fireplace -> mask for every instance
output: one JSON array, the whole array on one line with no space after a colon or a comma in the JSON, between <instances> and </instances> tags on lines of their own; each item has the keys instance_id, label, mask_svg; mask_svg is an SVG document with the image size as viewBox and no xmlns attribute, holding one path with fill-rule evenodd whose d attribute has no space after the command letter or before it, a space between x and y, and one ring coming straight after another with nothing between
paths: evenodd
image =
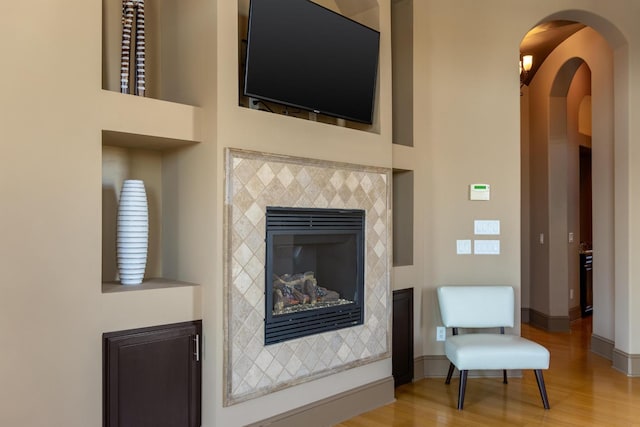
<instances>
[{"instance_id":1,"label":"fireplace","mask_svg":"<svg viewBox=\"0 0 640 427\"><path fill-rule=\"evenodd\" d=\"M266 207L265 345L362 324L364 317L364 234L365 214L363 210L298 208Z\"/></svg>"},{"instance_id":2,"label":"fireplace","mask_svg":"<svg viewBox=\"0 0 640 427\"><path fill-rule=\"evenodd\" d=\"M391 169L241 150L225 149L224 276L225 299L224 304L224 406L229 406L296 385L391 357L391 320L392 306L390 278L392 265L391 246ZM321 333L311 332L306 336L291 333L295 340L273 335L297 318L297 313L274 313L272 292L266 293L265 286L272 286L274 265L267 266L267 234L273 252L273 236L284 234L299 235L295 239L291 237L288 245L278 245L281 253L289 251L289 269L277 267L279 275L312 273L318 285L340 293L337 284L335 289L320 275L324 266L293 265L294 255L310 251L315 246L300 240L312 230L337 237L352 233L356 242L355 259L363 259L363 265L355 261L349 263L356 266L355 282L357 286L353 296L342 298L353 301L336 307L344 313L345 308L355 308L355 312L347 313L347 326ZM347 230L338 231L322 226L335 220L347 223ZM339 246L333 241L333 252L343 261L349 258ZM292 214L300 217L306 228L284 219ZM316 242L316 252L332 242ZM308 311L320 313L332 309L323 307ZM265 344L265 326L269 322L268 326L269 344ZM306 324L301 330L311 331L312 327ZM294 250L294 239L302 248ZM267 221L273 229L267 233Z\"/></svg>"}]
</instances>

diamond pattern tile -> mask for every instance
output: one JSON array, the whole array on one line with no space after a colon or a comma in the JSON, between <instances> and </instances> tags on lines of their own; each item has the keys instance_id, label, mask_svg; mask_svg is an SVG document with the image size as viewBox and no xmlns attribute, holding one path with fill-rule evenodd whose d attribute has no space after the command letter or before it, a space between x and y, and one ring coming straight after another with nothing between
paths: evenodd
<instances>
[{"instance_id":1,"label":"diamond pattern tile","mask_svg":"<svg viewBox=\"0 0 640 427\"><path fill-rule=\"evenodd\" d=\"M225 199L229 205L225 222L226 257L225 310L227 317L225 336L227 353L225 361L226 381L225 405L235 404L295 384L390 356L390 270L391 266L390 239L390 170L386 169L228 149L227 160ZM365 296L365 323L351 328L328 332L264 347L264 260L265 212L267 206L364 209L366 213Z\"/></svg>"}]
</instances>

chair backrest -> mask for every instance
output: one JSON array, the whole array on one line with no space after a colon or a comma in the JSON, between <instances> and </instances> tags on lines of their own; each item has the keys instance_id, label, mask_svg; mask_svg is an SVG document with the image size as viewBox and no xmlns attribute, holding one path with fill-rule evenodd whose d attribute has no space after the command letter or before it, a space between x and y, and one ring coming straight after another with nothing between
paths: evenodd
<instances>
[{"instance_id":1,"label":"chair backrest","mask_svg":"<svg viewBox=\"0 0 640 427\"><path fill-rule=\"evenodd\" d=\"M476 328L514 327L514 292L512 286L488 286L442 286L437 288L437 292L443 324L447 327Z\"/></svg>"}]
</instances>

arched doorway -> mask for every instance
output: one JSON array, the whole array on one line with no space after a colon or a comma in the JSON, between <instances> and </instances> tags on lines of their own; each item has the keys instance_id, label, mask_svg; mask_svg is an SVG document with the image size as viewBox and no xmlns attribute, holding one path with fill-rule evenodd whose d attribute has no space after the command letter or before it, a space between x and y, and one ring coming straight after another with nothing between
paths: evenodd
<instances>
[{"instance_id":1,"label":"arched doorway","mask_svg":"<svg viewBox=\"0 0 640 427\"><path fill-rule=\"evenodd\" d=\"M589 289L580 289L580 253L587 248L592 249L593 245L592 233L582 232L582 226L587 230L592 230L590 210L581 209L580 150L592 150L591 110L582 111L580 106L590 105L591 91L591 69L580 57L574 57L569 59L561 66L553 80L549 96L548 167L548 181L549 185L548 198L549 234L548 238L550 305L552 312L561 313L566 308L566 315L562 314L562 320L551 324L551 329L569 330L568 322L582 317L581 300L590 295ZM589 207L593 203L589 199ZM591 223L583 224L587 220Z\"/></svg>"},{"instance_id":2,"label":"arched doorway","mask_svg":"<svg viewBox=\"0 0 640 427\"><path fill-rule=\"evenodd\" d=\"M618 180L619 171L613 167L614 156L624 155L628 145L625 133L620 134L615 130L626 123L627 108L618 108L629 81L622 65L626 59L626 41L611 24L596 16L580 11L565 11L549 17L543 22L559 19L580 22L587 26L569 37L555 48L540 67L530 86L523 91L522 101L523 187L523 294L527 293L528 301L523 300L523 308L528 302L530 322L551 330L564 330L568 325L571 293L579 272L571 264L577 264L579 224L571 224L578 203L565 184L570 183L568 161L570 155L573 165L579 165L579 154L570 151L567 114L569 89L577 73L588 73L592 82L593 130L593 233L594 255L597 265L594 269L594 322L592 349L611 359L617 333L615 325L621 325L615 298L619 298L618 288L623 286L615 273L627 263L628 251L621 259L616 249L624 224L614 226L617 199L613 196L625 180Z\"/></svg>"}]
</instances>

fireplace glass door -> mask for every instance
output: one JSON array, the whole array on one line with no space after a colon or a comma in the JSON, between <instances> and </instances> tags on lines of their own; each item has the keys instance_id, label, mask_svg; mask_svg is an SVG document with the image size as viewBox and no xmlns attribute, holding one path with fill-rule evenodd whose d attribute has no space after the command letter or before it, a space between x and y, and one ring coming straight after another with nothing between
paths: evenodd
<instances>
[{"instance_id":1,"label":"fireplace glass door","mask_svg":"<svg viewBox=\"0 0 640 427\"><path fill-rule=\"evenodd\" d=\"M266 309L265 340L266 344L360 324L363 318L364 266L364 212L359 210L267 208L266 263Z\"/></svg>"}]
</instances>

